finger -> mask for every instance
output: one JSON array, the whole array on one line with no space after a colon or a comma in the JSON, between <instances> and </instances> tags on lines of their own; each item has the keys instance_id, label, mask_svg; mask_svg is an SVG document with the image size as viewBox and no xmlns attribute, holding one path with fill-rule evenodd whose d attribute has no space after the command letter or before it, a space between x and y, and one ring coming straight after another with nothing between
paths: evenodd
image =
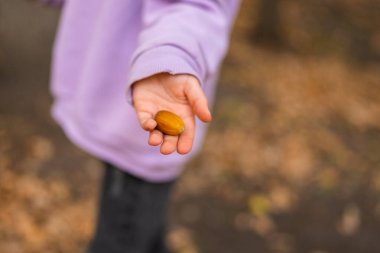
<instances>
[{"instance_id":1,"label":"finger","mask_svg":"<svg viewBox=\"0 0 380 253\"><path fill-rule=\"evenodd\" d=\"M142 128L147 131L153 131L157 124L155 120L153 118L152 114L151 114L147 112L137 112L137 116L139 121Z\"/></svg>"},{"instance_id":2,"label":"finger","mask_svg":"<svg viewBox=\"0 0 380 253\"><path fill-rule=\"evenodd\" d=\"M185 126L186 126L185 130L179 137L177 149L177 152L180 154L186 154L190 152L192 148L193 143L195 134L195 126L194 117L190 117L186 119L184 119Z\"/></svg>"},{"instance_id":3,"label":"finger","mask_svg":"<svg viewBox=\"0 0 380 253\"><path fill-rule=\"evenodd\" d=\"M156 146L160 145L163 141L163 136L162 132L161 132L158 130L154 130L150 132L150 134L148 142L149 145Z\"/></svg>"},{"instance_id":4,"label":"finger","mask_svg":"<svg viewBox=\"0 0 380 253\"><path fill-rule=\"evenodd\" d=\"M198 81L189 81L189 85L186 86L185 93L195 114L199 117L198 118L204 122L209 122L213 119L212 118L210 111L209 111L207 99Z\"/></svg>"},{"instance_id":5,"label":"finger","mask_svg":"<svg viewBox=\"0 0 380 253\"><path fill-rule=\"evenodd\" d=\"M175 136L165 135L164 138L163 142L161 146L160 151L162 154L167 155L172 153L177 149L178 137L179 136Z\"/></svg>"}]
</instances>

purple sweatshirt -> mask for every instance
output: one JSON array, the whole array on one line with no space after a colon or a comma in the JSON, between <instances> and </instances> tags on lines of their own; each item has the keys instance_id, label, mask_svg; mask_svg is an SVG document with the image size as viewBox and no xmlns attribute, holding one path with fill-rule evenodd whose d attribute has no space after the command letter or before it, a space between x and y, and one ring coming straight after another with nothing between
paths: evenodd
<instances>
[{"instance_id":1,"label":"purple sweatshirt","mask_svg":"<svg viewBox=\"0 0 380 253\"><path fill-rule=\"evenodd\" d=\"M150 181L159 182L171 180L178 176L187 160L199 151L207 127L198 120L196 124L196 134L193 149L189 155L172 154L165 157L159 152L159 148L147 145L148 135L140 126L132 104L127 102L127 95L132 84L136 81L161 72L167 72L171 74L187 73L196 76L200 82L210 104L212 103L218 71L228 46L229 34L238 5L239 0L66 0L64 5L53 54L53 64L51 89L54 99L52 111L53 116L63 129L70 140L83 149L98 158L111 163L132 174ZM58 3L62 0L54 0L50 2Z\"/></svg>"}]
</instances>

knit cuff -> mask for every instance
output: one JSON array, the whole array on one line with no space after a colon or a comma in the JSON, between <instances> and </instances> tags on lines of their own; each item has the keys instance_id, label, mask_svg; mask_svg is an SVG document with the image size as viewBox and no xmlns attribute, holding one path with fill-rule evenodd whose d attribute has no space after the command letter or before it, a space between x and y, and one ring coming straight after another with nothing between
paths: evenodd
<instances>
[{"instance_id":1,"label":"knit cuff","mask_svg":"<svg viewBox=\"0 0 380 253\"><path fill-rule=\"evenodd\" d=\"M132 89L132 85L136 82L159 73L168 73L173 75L180 74L190 74L197 78L200 84L202 85L202 74L194 59L185 51L179 47L168 45L163 45L147 50L136 56L132 62L127 83L127 101L133 105Z\"/></svg>"}]
</instances>

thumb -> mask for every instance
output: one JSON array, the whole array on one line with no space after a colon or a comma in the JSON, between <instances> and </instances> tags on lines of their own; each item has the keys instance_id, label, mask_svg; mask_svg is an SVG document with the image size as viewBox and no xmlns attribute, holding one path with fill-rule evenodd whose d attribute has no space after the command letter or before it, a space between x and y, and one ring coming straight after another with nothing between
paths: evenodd
<instances>
[{"instance_id":1,"label":"thumb","mask_svg":"<svg viewBox=\"0 0 380 253\"><path fill-rule=\"evenodd\" d=\"M212 118L210 111L208 107L208 102L206 97L197 79L193 78L189 79L185 89L185 94L194 112L197 116L198 118L204 122L209 122L213 119Z\"/></svg>"},{"instance_id":2,"label":"thumb","mask_svg":"<svg viewBox=\"0 0 380 253\"><path fill-rule=\"evenodd\" d=\"M153 118L152 114L147 112L141 111L136 110L136 113L139 121L142 128L147 131L153 131L157 124L155 120Z\"/></svg>"}]
</instances>

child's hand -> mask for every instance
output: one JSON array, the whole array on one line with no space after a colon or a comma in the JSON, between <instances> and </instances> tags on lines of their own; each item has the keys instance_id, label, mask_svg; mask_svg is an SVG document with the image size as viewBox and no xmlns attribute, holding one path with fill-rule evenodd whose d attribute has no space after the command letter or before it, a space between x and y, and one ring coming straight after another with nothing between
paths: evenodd
<instances>
[{"instance_id":1,"label":"child's hand","mask_svg":"<svg viewBox=\"0 0 380 253\"><path fill-rule=\"evenodd\" d=\"M211 122L211 114L208 108L207 100L197 79L191 75L184 74L174 75L163 73L142 80L137 82L133 85L133 96L134 106L140 123L143 129L150 131L150 134L148 142L150 145L157 146L161 144L160 150L162 154L170 154L176 150L181 154L185 154L191 151L195 132L195 115L204 122ZM174 136L164 135L159 131L155 129L157 124L154 118L156 113L161 110L166 110L174 113L181 117L185 124L185 131L179 136Z\"/></svg>"}]
</instances>

